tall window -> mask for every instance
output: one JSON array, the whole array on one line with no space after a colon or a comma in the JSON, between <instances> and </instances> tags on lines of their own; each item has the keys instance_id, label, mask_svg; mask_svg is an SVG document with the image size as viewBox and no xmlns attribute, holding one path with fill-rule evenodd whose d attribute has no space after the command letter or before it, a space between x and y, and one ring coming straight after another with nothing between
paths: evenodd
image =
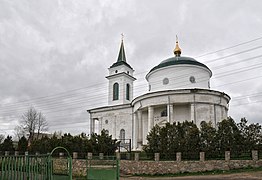
<instances>
[{"instance_id":1,"label":"tall window","mask_svg":"<svg viewBox=\"0 0 262 180\"><path fill-rule=\"evenodd\" d=\"M167 109L164 109L161 113L161 117L167 117Z\"/></svg>"},{"instance_id":2,"label":"tall window","mask_svg":"<svg viewBox=\"0 0 262 180\"><path fill-rule=\"evenodd\" d=\"M126 100L130 100L130 85L128 84L126 84Z\"/></svg>"},{"instance_id":3,"label":"tall window","mask_svg":"<svg viewBox=\"0 0 262 180\"><path fill-rule=\"evenodd\" d=\"M118 100L119 98L119 84L118 83L114 83L113 88L113 100Z\"/></svg>"},{"instance_id":4,"label":"tall window","mask_svg":"<svg viewBox=\"0 0 262 180\"><path fill-rule=\"evenodd\" d=\"M125 131L126 130L122 129L120 131L120 139L125 139Z\"/></svg>"}]
</instances>

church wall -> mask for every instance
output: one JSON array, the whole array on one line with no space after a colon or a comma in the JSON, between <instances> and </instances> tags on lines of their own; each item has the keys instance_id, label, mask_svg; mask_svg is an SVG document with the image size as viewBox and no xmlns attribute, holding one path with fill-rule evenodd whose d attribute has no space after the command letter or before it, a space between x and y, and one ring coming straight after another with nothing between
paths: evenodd
<instances>
[{"instance_id":1,"label":"church wall","mask_svg":"<svg viewBox=\"0 0 262 180\"><path fill-rule=\"evenodd\" d=\"M213 119L211 119L210 114L210 112L211 114L213 110L210 108L210 104L207 104L200 103L196 104L196 122L195 122L198 127L199 127L201 122L204 121L209 122L209 121L213 122Z\"/></svg>"},{"instance_id":2,"label":"church wall","mask_svg":"<svg viewBox=\"0 0 262 180\"><path fill-rule=\"evenodd\" d=\"M148 76L148 80L150 87L151 87L150 92L165 90L171 89L172 90L176 89L197 88L209 89L209 82L210 76L209 71L208 71L204 68L198 66L184 65L178 65L174 66L171 66L163 68L156 70ZM190 76L194 76L195 80L195 83L190 82ZM167 78L169 82L166 85L163 80Z\"/></svg>"},{"instance_id":3,"label":"church wall","mask_svg":"<svg viewBox=\"0 0 262 180\"><path fill-rule=\"evenodd\" d=\"M125 138L127 139L131 139L132 137L132 108L130 107L128 108L119 109L115 110L111 110L100 112L95 112L91 114L91 116L94 120L96 117L99 121L101 125L100 124L99 131L100 131L103 129L108 130L110 135L112 135L112 138L120 139L120 130L123 129L125 130ZM106 119L107 121L109 123L106 123Z\"/></svg>"},{"instance_id":4,"label":"church wall","mask_svg":"<svg viewBox=\"0 0 262 180\"><path fill-rule=\"evenodd\" d=\"M174 114L173 112L174 122L182 122L186 120L191 121L190 112L190 105L188 104L184 104L186 105L174 105L174 110L173 108Z\"/></svg>"}]
</instances>

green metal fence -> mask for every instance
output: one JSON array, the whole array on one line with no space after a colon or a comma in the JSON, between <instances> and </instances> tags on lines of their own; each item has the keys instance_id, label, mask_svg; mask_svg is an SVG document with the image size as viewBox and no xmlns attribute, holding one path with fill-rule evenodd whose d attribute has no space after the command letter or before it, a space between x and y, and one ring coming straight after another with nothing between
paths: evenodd
<instances>
[{"instance_id":1,"label":"green metal fence","mask_svg":"<svg viewBox=\"0 0 262 180\"><path fill-rule=\"evenodd\" d=\"M56 147L50 154L42 155L24 155L4 156L0 156L0 180L61 180L72 180L72 159L70 155L66 149L62 147ZM64 151L69 155L64 159L52 157L53 152L57 150L62 150Z\"/></svg>"},{"instance_id":2,"label":"green metal fence","mask_svg":"<svg viewBox=\"0 0 262 180\"><path fill-rule=\"evenodd\" d=\"M119 180L119 159L118 161L114 155L114 157L110 156L100 157L93 156L92 159L88 159L87 162L87 179L90 180Z\"/></svg>"},{"instance_id":3,"label":"green metal fence","mask_svg":"<svg viewBox=\"0 0 262 180\"><path fill-rule=\"evenodd\" d=\"M15 179L18 180L24 180L28 179L37 180L42 180L51 179L51 163L49 155L25 155L23 156L19 155L21 156L0 156L0 179L9 180Z\"/></svg>"}]
</instances>

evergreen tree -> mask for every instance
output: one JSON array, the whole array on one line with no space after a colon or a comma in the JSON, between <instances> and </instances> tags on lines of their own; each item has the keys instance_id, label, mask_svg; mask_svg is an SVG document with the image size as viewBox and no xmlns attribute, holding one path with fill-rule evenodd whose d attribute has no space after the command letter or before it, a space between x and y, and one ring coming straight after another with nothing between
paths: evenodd
<instances>
[{"instance_id":1,"label":"evergreen tree","mask_svg":"<svg viewBox=\"0 0 262 180\"><path fill-rule=\"evenodd\" d=\"M18 143L18 147L17 150L23 152L27 151L27 147L28 143L27 138L26 140L25 136L23 136L19 139Z\"/></svg>"},{"instance_id":2,"label":"evergreen tree","mask_svg":"<svg viewBox=\"0 0 262 180\"><path fill-rule=\"evenodd\" d=\"M11 136L8 135L4 140L2 144L1 145L1 150L4 151L14 151L13 141Z\"/></svg>"}]
</instances>

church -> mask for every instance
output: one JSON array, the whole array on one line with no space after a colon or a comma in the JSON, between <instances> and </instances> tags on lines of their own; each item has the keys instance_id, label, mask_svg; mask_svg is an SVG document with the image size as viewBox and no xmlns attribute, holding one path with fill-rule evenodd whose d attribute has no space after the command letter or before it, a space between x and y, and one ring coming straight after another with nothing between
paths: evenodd
<instances>
[{"instance_id":1,"label":"church","mask_svg":"<svg viewBox=\"0 0 262 180\"><path fill-rule=\"evenodd\" d=\"M126 142L125 139L131 139L131 150L142 150L143 145L147 144L147 135L155 125L163 126L167 123L182 122L186 120L194 122L199 128L201 121L211 122L214 127L223 119L227 118L230 98L227 94L210 89L210 79L212 76L212 71L204 64L199 62L193 58L189 57L181 56L181 51L177 39L174 51L174 56L164 60L150 70L145 77L148 83L148 93L142 95L137 97L133 97L133 82L137 79L133 76L134 70L130 64L128 64L125 54L124 44L122 39L118 56L117 61L112 64L109 68L109 73L106 77L108 80L108 106L86 110L90 113L90 134L98 130L99 132L104 129L115 139L121 140L121 142Z\"/></svg>"}]
</instances>

